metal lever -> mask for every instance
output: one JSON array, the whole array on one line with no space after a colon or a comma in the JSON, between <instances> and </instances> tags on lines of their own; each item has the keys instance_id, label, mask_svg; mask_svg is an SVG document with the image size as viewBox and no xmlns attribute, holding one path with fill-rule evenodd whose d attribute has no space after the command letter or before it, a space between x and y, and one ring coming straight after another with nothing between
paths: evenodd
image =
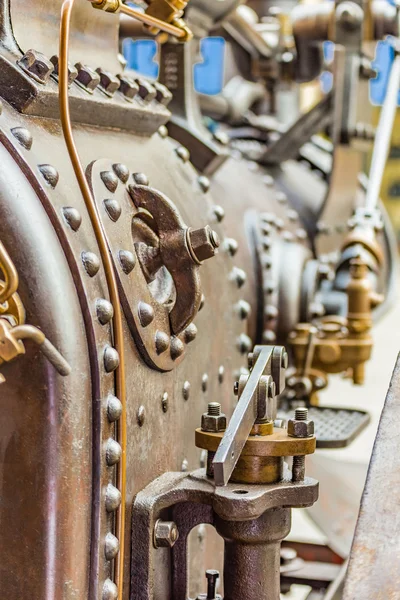
<instances>
[{"instance_id":1,"label":"metal lever","mask_svg":"<svg viewBox=\"0 0 400 600\"><path fill-rule=\"evenodd\" d=\"M257 391L260 379L264 375L270 375L275 385L275 390L277 395L283 391L285 384L285 372L288 358L284 347L276 346L255 346L253 354L249 355L252 368L247 382L243 390L238 403L215 455L213 463L215 485L220 486L226 485L230 478L253 426L258 416L258 404Z\"/></svg>"},{"instance_id":2,"label":"metal lever","mask_svg":"<svg viewBox=\"0 0 400 600\"><path fill-rule=\"evenodd\" d=\"M71 371L70 365L53 345L46 337L42 331L31 325L24 325L12 326L6 318L0 318L0 362L8 362L20 355L25 353L25 349L22 340L27 339L31 340L36 343L41 351L55 368L61 376L65 376L69 375Z\"/></svg>"}]
</instances>

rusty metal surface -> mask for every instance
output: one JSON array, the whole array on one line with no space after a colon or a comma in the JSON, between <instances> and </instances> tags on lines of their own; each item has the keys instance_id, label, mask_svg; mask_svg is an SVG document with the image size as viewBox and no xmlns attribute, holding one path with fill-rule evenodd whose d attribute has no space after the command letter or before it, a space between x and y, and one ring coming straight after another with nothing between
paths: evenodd
<instances>
[{"instance_id":1,"label":"rusty metal surface","mask_svg":"<svg viewBox=\"0 0 400 600\"><path fill-rule=\"evenodd\" d=\"M400 584L399 577L400 545L399 541L400 519L397 507L400 501L400 473L397 424L400 417L399 399L400 395L400 358L398 358L393 374L383 410L373 450L351 552L343 600L357 600L382 599L393 600L398 598Z\"/></svg>"}]
</instances>

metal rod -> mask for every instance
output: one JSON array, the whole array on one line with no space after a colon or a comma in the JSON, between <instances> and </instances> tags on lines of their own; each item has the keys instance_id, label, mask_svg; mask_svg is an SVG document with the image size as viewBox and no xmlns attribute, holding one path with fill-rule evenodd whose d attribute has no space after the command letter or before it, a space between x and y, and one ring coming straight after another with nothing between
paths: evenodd
<instances>
[{"instance_id":1,"label":"metal rod","mask_svg":"<svg viewBox=\"0 0 400 600\"><path fill-rule=\"evenodd\" d=\"M249 435L257 417L257 409L256 394L259 381L272 357L274 347L266 346L261 351L250 374L228 426L218 448L213 462L214 468L214 481L217 486L222 486L227 484Z\"/></svg>"},{"instance_id":2,"label":"metal rod","mask_svg":"<svg viewBox=\"0 0 400 600\"><path fill-rule=\"evenodd\" d=\"M121 503L116 513L116 530L120 545L119 553L115 561L115 582L118 587L118 600L122 600L123 586L125 530L126 474L126 446L127 442L126 429L126 390L124 344L121 305L112 261L103 229L96 205L83 169L73 136L70 116L68 92L68 65L69 35L72 9L74 5L74 0L64 0L61 11L59 50L59 93L60 117L66 145L75 174L90 217L98 245L104 269L111 302L113 306L114 314L112 321L114 345L119 355L119 365L116 371L116 391L122 405L122 414L117 427L117 437L122 449L121 459L117 468L117 477L118 487L121 494Z\"/></svg>"},{"instance_id":3,"label":"metal rod","mask_svg":"<svg viewBox=\"0 0 400 600\"><path fill-rule=\"evenodd\" d=\"M128 16L132 17L149 26L154 27L171 35L180 39L186 37L187 33L186 31L169 23L160 20L147 14L134 9L120 2L119 12Z\"/></svg>"},{"instance_id":4,"label":"metal rod","mask_svg":"<svg viewBox=\"0 0 400 600\"><path fill-rule=\"evenodd\" d=\"M400 56L396 54L395 60L392 65L386 95L380 116L378 127L376 133L372 157L365 203L365 208L369 210L374 210L378 204L381 188L383 176L390 148L391 137L393 128L397 105L397 101L400 84Z\"/></svg>"},{"instance_id":5,"label":"metal rod","mask_svg":"<svg viewBox=\"0 0 400 600\"><path fill-rule=\"evenodd\" d=\"M4 303L17 291L19 283L18 273L13 262L7 252L3 244L0 241L0 268L5 280L5 285L0 291L0 304Z\"/></svg>"}]
</instances>

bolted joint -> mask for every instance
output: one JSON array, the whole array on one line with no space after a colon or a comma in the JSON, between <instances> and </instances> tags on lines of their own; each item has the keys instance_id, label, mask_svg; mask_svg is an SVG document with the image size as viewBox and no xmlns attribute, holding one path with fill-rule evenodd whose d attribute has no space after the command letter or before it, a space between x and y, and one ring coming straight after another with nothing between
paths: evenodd
<instances>
[{"instance_id":1,"label":"bolted joint","mask_svg":"<svg viewBox=\"0 0 400 600\"><path fill-rule=\"evenodd\" d=\"M133 79L129 77L124 74L116 75L119 80L119 86L118 90L127 100L131 100L135 97L139 90L139 86Z\"/></svg>"},{"instance_id":2,"label":"bolted joint","mask_svg":"<svg viewBox=\"0 0 400 600\"><path fill-rule=\"evenodd\" d=\"M226 415L221 412L221 404L214 402L208 403L208 408L207 413L203 413L201 421L201 427L202 431L208 432L215 433L226 430Z\"/></svg>"},{"instance_id":3,"label":"bolted joint","mask_svg":"<svg viewBox=\"0 0 400 600\"><path fill-rule=\"evenodd\" d=\"M314 434L314 423L312 420L308 420L308 408L297 408L295 412L295 418L288 421L288 434L290 437L303 438L312 437Z\"/></svg>"},{"instance_id":4,"label":"bolted joint","mask_svg":"<svg viewBox=\"0 0 400 600\"><path fill-rule=\"evenodd\" d=\"M70 63L69 62L67 67L68 71L68 86L70 86L76 78L78 74L78 72L75 66ZM54 69L52 73L52 77L56 79L58 79L59 73L58 56L54 55L50 59L54 67Z\"/></svg>"},{"instance_id":5,"label":"bolted joint","mask_svg":"<svg viewBox=\"0 0 400 600\"><path fill-rule=\"evenodd\" d=\"M212 257L216 254L216 250L220 244L219 238L216 232L211 229L209 225L206 225L205 227L193 230L194 229L188 229L188 238L191 254L195 256L196 262L201 262Z\"/></svg>"},{"instance_id":6,"label":"bolted joint","mask_svg":"<svg viewBox=\"0 0 400 600\"><path fill-rule=\"evenodd\" d=\"M172 548L178 539L179 535L178 529L176 523L172 521L163 521L160 519L158 519L155 525L154 530L153 541L155 549L163 547Z\"/></svg>"},{"instance_id":7,"label":"bolted joint","mask_svg":"<svg viewBox=\"0 0 400 600\"><path fill-rule=\"evenodd\" d=\"M88 92L92 94L100 82L100 75L95 71L88 66L81 63L76 63L75 66L77 68L78 74L75 80L77 84Z\"/></svg>"},{"instance_id":8,"label":"bolted joint","mask_svg":"<svg viewBox=\"0 0 400 600\"><path fill-rule=\"evenodd\" d=\"M120 80L115 76L99 67L96 70L100 78L99 88L108 96L111 97L119 88L120 84Z\"/></svg>"},{"instance_id":9,"label":"bolted joint","mask_svg":"<svg viewBox=\"0 0 400 600\"><path fill-rule=\"evenodd\" d=\"M164 85L158 82L154 82L153 85L156 91L156 100L161 104L165 106L167 106L170 102L171 101L173 96L169 89Z\"/></svg>"},{"instance_id":10,"label":"bolted joint","mask_svg":"<svg viewBox=\"0 0 400 600\"><path fill-rule=\"evenodd\" d=\"M33 49L29 49L17 63L20 67L36 81L43 84L47 82L54 69L53 63L43 54Z\"/></svg>"}]
</instances>

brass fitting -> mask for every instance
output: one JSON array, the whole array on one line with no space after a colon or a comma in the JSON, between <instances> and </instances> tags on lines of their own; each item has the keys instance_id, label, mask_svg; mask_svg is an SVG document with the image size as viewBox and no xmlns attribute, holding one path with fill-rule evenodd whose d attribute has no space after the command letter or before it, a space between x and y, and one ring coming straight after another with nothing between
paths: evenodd
<instances>
[{"instance_id":1,"label":"brass fitting","mask_svg":"<svg viewBox=\"0 0 400 600\"><path fill-rule=\"evenodd\" d=\"M295 372L291 376L295 381L298 374L302 371L308 347L310 329L315 326L318 330L314 340L313 354L309 372L302 375L309 378L312 384L311 397L315 394L317 387L314 383L320 379L324 379L326 374L346 372L350 374L355 384L362 384L364 380L364 370L365 364L370 358L373 344L370 332L372 325L372 309L383 300L382 296L374 292L368 277L368 268L359 257L350 262L350 272L351 278L347 288L348 304L348 310L347 317L329 316L322 318L319 322L312 325L307 323L298 325L289 337L294 357Z\"/></svg>"}]
</instances>

